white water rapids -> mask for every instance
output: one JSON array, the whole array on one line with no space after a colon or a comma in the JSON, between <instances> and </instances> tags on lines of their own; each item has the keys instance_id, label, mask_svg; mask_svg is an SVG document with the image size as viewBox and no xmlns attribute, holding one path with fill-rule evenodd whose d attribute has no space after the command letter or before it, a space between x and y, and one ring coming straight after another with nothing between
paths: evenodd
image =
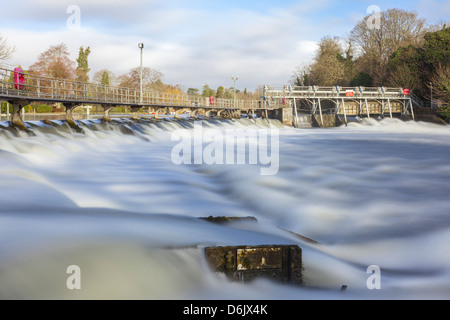
<instances>
[{"instance_id":1,"label":"white water rapids","mask_svg":"<svg viewBox=\"0 0 450 320\"><path fill-rule=\"evenodd\" d=\"M450 127L421 122L404 122L396 119L370 120L337 128L298 129L282 126L276 122L243 120L204 120L205 126L219 130L243 128L279 129L279 171L274 175L260 175L260 166L248 164L174 164L170 155L176 143L170 139L175 129L193 130L192 121L131 122L126 120L105 126L96 121L79 121L85 133L74 133L61 121L48 126L40 122L29 122L35 135L14 135L0 127L0 299L428 299L450 299ZM304 286L297 287L262 279L249 283L237 283L211 272L205 263L202 250L205 246L295 244L302 248ZM254 217L259 221L217 225L197 218L209 216ZM78 265L81 271L81 290L69 290L66 284L69 265ZM379 266L381 288L368 289L368 266ZM314 239L317 243L306 241L295 234Z\"/></svg>"}]
</instances>

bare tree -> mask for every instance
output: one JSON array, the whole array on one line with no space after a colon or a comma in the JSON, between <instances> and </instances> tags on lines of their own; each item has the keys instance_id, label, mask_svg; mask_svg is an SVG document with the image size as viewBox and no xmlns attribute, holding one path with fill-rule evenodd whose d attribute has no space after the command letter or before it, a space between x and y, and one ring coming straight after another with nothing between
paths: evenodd
<instances>
[{"instance_id":1,"label":"bare tree","mask_svg":"<svg viewBox=\"0 0 450 320\"><path fill-rule=\"evenodd\" d=\"M145 90L154 89L158 89L158 85L162 83L161 78L162 80L163 74L156 70L152 69L148 67L144 67L142 76L143 80L143 86ZM119 86L132 88L139 89L140 85L140 69L141 68L137 67L130 70L129 72L118 77Z\"/></svg>"},{"instance_id":2,"label":"bare tree","mask_svg":"<svg viewBox=\"0 0 450 320\"><path fill-rule=\"evenodd\" d=\"M366 22L370 19L370 15L357 24L351 32L351 38L353 42L357 46L362 64L368 67L366 71L373 77L375 85L381 85L386 75L386 68L390 55L400 47L404 47L410 45L417 47L423 44L423 37L427 30L426 21L419 18L417 13L396 9L391 9L380 13L380 24L376 27L371 26Z\"/></svg>"},{"instance_id":3,"label":"bare tree","mask_svg":"<svg viewBox=\"0 0 450 320\"><path fill-rule=\"evenodd\" d=\"M310 81L311 69L311 65L309 64L301 64L293 71L293 75L292 75L290 83L293 85L298 86L307 86L311 85Z\"/></svg>"},{"instance_id":4,"label":"bare tree","mask_svg":"<svg viewBox=\"0 0 450 320\"><path fill-rule=\"evenodd\" d=\"M5 60L10 58L15 51L16 50L14 46L11 46L9 45L4 37L0 35L0 60Z\"/></svg>"},{"instance_id":5,"label":"bare tree","mask_svg":"<svg viewBox=\"0 0 450 320\"><path fill-rule=\"evenodd\" d=\"M428 26L428 32L435 32L444 29L448 27L450 27L450 21L447 21L442 19L432 25Z\"/></svg>"}]
</instances>

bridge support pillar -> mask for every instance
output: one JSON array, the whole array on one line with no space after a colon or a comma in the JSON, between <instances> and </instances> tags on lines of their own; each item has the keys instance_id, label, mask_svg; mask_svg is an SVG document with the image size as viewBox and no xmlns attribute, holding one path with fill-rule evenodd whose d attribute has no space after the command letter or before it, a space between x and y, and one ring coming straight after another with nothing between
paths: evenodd
<instances>
[{"instance_id":1,"label":"bridge support pillar","mask_svg":"<svg viewBox=\"0 0 450 320\"><path fill-rule=\"evenodd\" d=\"M139 116L138 118L137 113L142 107L140 106L131 106L132 115L132 119L135 120L139 120Z\"/></svg>"},{"instance_id":2,"label":"bridge support pillar","mask_svg":"<svg viewBox=\"0 0 450 320\"><path fill-rule=\"evenodd\" d=\"M68 123L70 127L78 132L82 132L82 128L80 128L76 122L73 117L73 110L80 105L73 103L64 103L66 115L65 118L66 122Z\"/></svg>"},{"instance_id":3,"label":"bridge support pillar","mask_svg":"<svg viewBox=\"0 0 450 320\"><path fill-rule=\"evenodd\" d=\"M30 102L27 100L11 100L13 101L8 101L12 106L13 111L12 111L10 123L12 127L17 128L21 130L28 131L30 131L23 121L22 117L20 113L23 107L25 107Z\"/></svg>"},{"instance_id":4,"label":"bridge support pillar","mask_svg":"<svg viewBox=\"0 0 450 320\"><path fill-rule=\"evenodd\" d=\"M286 108L281 108L276 110L276 119L280 120L281 121L283 125L291 126L294 125L294 120L292 107L284 107Z\"/></svg>"},{"instance_id":5,"label":"bridge support pillar","mask_svg":"<svg viewBox=\"0 0 450 320\"><path fill-rule=\"evenodd\" d=\"M196 118L198 117L200 112L203 112L204 114L205 110L203 109L196 109L194 110L193 110L191 114L191 118Z\"/></svg>"},{"instance_id":6,"label":"bridge support pillar","mask_svg":"<svg viewBox=\"0 0 450 320\"><path fill-rule=\"evenodd\" d=\"M174 118L176 119L180 119L180 115L184 113L185 111L190 113L190 109L185 107L180 107L182 108L174 108L175 110L175 114Z\"/></svg>"},{"instance_id":7,"label":"bridge support pillar","mask_svg":"<svg viewBox=\"0 0 450 320\"><path fill-rule=\"evenodd\" d=\"M116 106L112 105L103 105L104 111L104 115L102 119L102 121L107 122L111 122L110 111Z\"/></svg>"},{"instance_id":8,"label":"bridge support pillar","mask_svg":"<svg viewBox=\"0 0 450 320\"><path fill-rule=\"evenodd\" d=\"M165 107L158 107L160 108L155 108L155 119L162 119L159 116L160 113L163 113L163 115L166 109Z\"/></svg>"}]
</instances>

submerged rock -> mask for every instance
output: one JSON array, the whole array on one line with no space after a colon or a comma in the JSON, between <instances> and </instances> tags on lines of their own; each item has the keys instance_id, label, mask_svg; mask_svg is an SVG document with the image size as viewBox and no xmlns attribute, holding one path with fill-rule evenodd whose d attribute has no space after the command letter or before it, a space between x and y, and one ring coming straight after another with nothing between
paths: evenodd
<instances>
[{"instance_id":1,"label":"submerged rock","mask_svg":"<svg viewBox=\"0 0 450 320\"><path fill-rule=\"evenodd\" d=\"M201 217L200 219L210 222L221 224L238 221L246 221L257 222L257 220L256 218L251 216L245 217L233 217L221 216L219 217L209 216L207 217Z\"/></svg>"}]
</instances>

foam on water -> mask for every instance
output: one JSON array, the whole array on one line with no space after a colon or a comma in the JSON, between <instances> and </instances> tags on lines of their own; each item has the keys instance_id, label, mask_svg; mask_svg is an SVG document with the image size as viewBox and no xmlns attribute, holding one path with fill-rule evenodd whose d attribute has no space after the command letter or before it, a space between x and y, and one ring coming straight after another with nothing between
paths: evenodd
<instances>
[{"instance_id":1,"label":"foam on water","mask_svg":"<svg viewBox=\"0 0 450 320\"><path fill-rule=\"evenodd\" d=\"M277 121L253 120L210 120L203 123L204 127L220 130L243 128L279 129L279 172L272 176L263 176L257 165L175 165L170 158L175 142L171 140L171 133L178 129L194 130L193 121L133 121L118 118L111 124L104 124L97 120L78 121L84 133L73 132L64 122L52 121L52 126L30 121L35 135L14 135L2 128L0 137L0 298L70 298L229 299L357 299L450 298L450 261L446 247L450 240L450 205L448 201L450 174L450 128L446 126L386 119L382 121L368 120L343 127L324 129L296 129L284 127ZM210 272L203 259L202 248L211 245L238 245L297 244L303 249L305 287L297 288L262 280L247 284L235 283ZM196 218L210 216L255 216L259 222L224 226L208 223ZM72 291L66 288L66 267L75 264L82 269L82 290ZM369 265L378 265L381 271L381 290L367 289ZM293 232L318 241L313 243L297 237ZM347 291L339 292L341 285L348 285Z\"/></svg>"}]
</instances>

